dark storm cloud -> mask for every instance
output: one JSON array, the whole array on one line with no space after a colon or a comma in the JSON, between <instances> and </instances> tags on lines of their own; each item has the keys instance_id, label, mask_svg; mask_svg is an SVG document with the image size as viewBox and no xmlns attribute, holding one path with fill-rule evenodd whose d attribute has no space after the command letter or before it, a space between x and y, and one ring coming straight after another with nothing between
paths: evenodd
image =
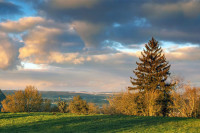
<instances>
[{"instance_id":1,"label":"dark storm cloud","mask_svg":"<svg viewBox=\"0 0 200 133\"><path fill-rule=\"evenodd\" d=\"M165 1L153 0L150 1L144 0L137 1L133 0L92 0L84 0L85 3L81 3L80 1L76 0L72 1L56 0L48 0L44 1L40 0L29 0L34 6L40 15L63 23L68 22L72 22L77 21L92 24L102 25L100 30L93 34L95 35L88 34L84 31L84 36L80 33L78 33L85 43L89 43L87 45L92 46L90 45L99 46L105 40L111 40L118 41L124 44L141 43L147 42L153 35L159 40L172 41L180 43L184 43L188 42L193 43L199 43L200 41L199 34L200 36L200 1L194 0L185 0L181 1L177 0L169 0ZM115 27L114 24L118 24L118 27ZM145 20L145 23L140 20Z\"/></svg>"},{"instance_id":2,"label":"dark storm cloud","mask_svg":"<svg viewBox=\"0 0 200 133\"><path fill-rule=\"evenodd\" d=\"M136 42L145 40L149 35L149 38L154 35L160 39L165 40L179 42L186 42L199 43L199 39L200 31L199 33L200 23L200 8L199 10L200 2L198 1L190 0L184 1L168 1L163 2L155 1L151 2L143 1L138 2L134 1L125 1L119 0L115 1L111 0L107 1L102 1L96 5L90 8L81 8L67 9L63 8L61 9L53 8L50 3L40 7L41 10L45 12L48 17L51 17L60 21L71 21L75 20L82 21L88 21L92 23L101 23L105 24L105 28L109 29L112 31L117 31L115 27L111 27L114 23L118 23L122 25L119 29L123 32L119 32L116 34L105 34L111 31L104 31L103 37L101 32L100 34L104 40L105 36L109 39L110 38L127 38L129 43L137 41ZM151 26L146 30L143 25L140 27L134 26L133 19L136 18L144 18L148 21Z\"/></svg>"},{"instance_id":3,"label":"dark storm cloud","mask_svg":"<svg viewBox=\"0 0 200 133\"><path fill-rule=\"evenodd\" d=\"M47 3L45 3L42 7L42 5L39 7L41 10L45 12L48 17L52 17L60 21L67 21L71 20L71 21L75 20L82 21L88 21L93 23L97 22L98 23L102 22L103 23L111 24L114 22L122 22L127 20L131 18L130 17L132 13L131 12L129 13L128 14L127 9L130 11L132 5L129 2L125 1L121 1L119 0L115 1L111 0L107 1L108 0L102 0L96 5L92 7L88 8L83 7L77 8L55 8L51 1ZM123 15L123 19L121 18Z\"/></svg>"},{"instance_id":4,"label":"dark storm cloud","mask_svg":"<svg viewBox=\"0 0 200 133\"><path fill-rule=\"evenodd\" d=\"M143 3L141 2L134 2L117 0L117 1L112 0L106 1L108 0L102 0L95 5L90 7L90 8L83 7L75 8L56 8L53 4L52 6L52 1L47 2L49 3L43 3L45 4L38 7L42 15L46 15L47 18L50 18L58 21L65 22L69 22L78 21L91 24L88 26L91 27L98 27L98 25L102 25L101 30L97 30L97 32L96 33L92 32L92 34L89 34L91 29L85 29L83 32L84 34L79 33L79 32L84 25L80 27L80 30L78 29L77 30L78 33L81 37L86 44L86 46L92 47L91 46L99 47L103 41L108 40L113 40L118 41L124 43L130 43L143 42L149 38L147 37L143 37L142 39L140 34L144 34L139 30L143 27L137 27L134 22L138 19L140 19L137 14L138 7ZM114 27L115 22L116 23L122 25L118 28ZM83 23L78 23L81 24ZM86 37L84 36L87 35ZM136 38L138 39L133 39Z\"/></svg>"},{"instance_id":5,"label":"dark storm cloud","mask_svg":"<svg viewBox=\"0 0 200 133\"><path fill-rule=\"evenodd\" d=\"M84 42L91 46L91 45L98 46L105 40L111 40L118 41L124 44L139 43L147 42L153 35L159 40L172 41L180 43L184 43L188 42L193 43L199 43L200 41L199 37L200 33L200 1L194 0L169 0L165 1L153 0L149 1L145 0L136 1L124 0L84 0L85 3L81 3L80 1L76 0L72 1L58 0L30 0L25 2L32 3L35 8L41 16L52 19L59 22L68 23L76 21L91 24L87 27L91 27L91 25L101 25L101 30L97 30L96 33L90 34L84 31L78 33ZM114 24L118 24L118 27L115 27ZM142 20L146 20L146 25ZM82 32L85 34L83 36Z\"/></svg>"},{"instance_id":6,"label":"dark storm cloud","mask_svg":"<svg viewBox=\"0 0 200 133\"><path fill-rule=\"evenodd\" d=\"M15 15L22 14L22 10L21 12L20 7L10 2L0 1L0 15L3 16L8 16L12 15L10 16Z\"/></svg>"}]
</instances>

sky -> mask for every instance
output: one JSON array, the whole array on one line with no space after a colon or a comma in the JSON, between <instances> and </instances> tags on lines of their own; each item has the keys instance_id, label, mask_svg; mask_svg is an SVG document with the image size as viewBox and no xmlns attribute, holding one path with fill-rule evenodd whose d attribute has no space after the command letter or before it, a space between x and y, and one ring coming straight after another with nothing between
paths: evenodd
<instances>
[{"instance_id":1,"label":"sky","mask_svg":"<svg viewBox=\"0 0 200 133\"><path fill-rule=\"evenodd\" d=\"M170 71L172 76L177 76L182 77L185 81L189 81L194 86L200 86L200 7L200 0L167 0L163 1L157 0L0 0L0 88L4 90L23 89L28 85L35 85L39 90L46 91L76 91L99 92L115 92L120 91L131 85L130 80L130 76L134 76L132 71L137 67L136 62L146 43L153 37L157 40L162 48L171 67Z\"/></svg>"}]
</instances>

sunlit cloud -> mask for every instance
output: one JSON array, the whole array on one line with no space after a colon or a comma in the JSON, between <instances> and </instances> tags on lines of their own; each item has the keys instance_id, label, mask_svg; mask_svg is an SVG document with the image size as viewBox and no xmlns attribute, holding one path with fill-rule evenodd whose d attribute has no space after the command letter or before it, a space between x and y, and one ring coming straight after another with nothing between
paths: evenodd
<instances>
[{"instance_id":1,"label":"sunlit cloud","mask_svg":"<svg viewBox=\"0 0 200 133\"><path fill-rule=\"evenodd\" d=\"M30 29L36 25L41 23L45 21L45 19L40 17L23 17L25 18L21 18L17 21L12 21L8 20L8 21L0 23L0 28L2 31L9 32L24 32L26 30Z\"/></svg>"}]
</instances>

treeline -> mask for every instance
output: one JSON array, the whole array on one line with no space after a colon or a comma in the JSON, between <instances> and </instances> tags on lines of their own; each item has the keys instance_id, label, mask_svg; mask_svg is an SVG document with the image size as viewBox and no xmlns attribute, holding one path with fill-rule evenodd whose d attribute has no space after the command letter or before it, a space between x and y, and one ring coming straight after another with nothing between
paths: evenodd
<instances>
[{"instance_id":1,"label":"treeline","mask_svg":"<svg viewBox=\"0 0 200 133\"><path fill-rule=\"evenodd\" d=\"M137 92L128 91L115 94L107 99L109 102L109 104L104 104L101 108L93 103L89 103L85 100L84 100L79 96L74 96L72 100L68 102L58 98L57 104L55 105L52 104L51 100L47 99L43 99L42 96L37 89L33 86L27 86L24 91L20 90L11 95L7 95L6 98L2 102L2 107L1 112L10 112L14 113L19 112L59 112L63 113L86 114L107 114L112 115L117 114L143 116L163 116L161 110L163 105L159 104L160 95L160 91L150 91L144 94ZM188 84L180 83L177 79L176 88L171 92L171 97L172 101L168 107L169 112L166 116L173 117L200 117L200 88L193 87Z\"/></svg>"},{"instance_id":2,"label":"treeline","mask_svg":"<svg viewBox=\"0 0 200 133\"><path fill-rule=\"evenodd\" d=\"M159 91L152 90L145 93L126 91L127 92L122 92L109 98L109 103L106 107L104 104L103 108L105 114L122 114L127 115L148 116L163 116L162 111L162 104L160 104L160 99L161 99ZM182 84L181 87L178 83L171 93L170 98L171 100L168 106L168 112L165 116L172 117L196 117L200 118L200 88L194 87L193 87L189 84Z\"/></svg>"},{"instance_id":3,"label":"treeline","mask_svg":"<svg viewBox=\"0 0 200 133\"><path fill-rule=\"evenodd\" d=\"M53 105L50 99L43 99L42 96L37 89L33 86L27 86L24 91L20 90L11 95L7 95L5 99L1 102L2 106L1 112L10 112L14 113L19 112L58 112L65 113L70 112L68 113L83 114L95 114L100 113L100 110L98 106L97 106L93 103L88 103L79 96L74 96L72 100L69 102L59 99L56 105Z\"/></svg>"}]
</instances>

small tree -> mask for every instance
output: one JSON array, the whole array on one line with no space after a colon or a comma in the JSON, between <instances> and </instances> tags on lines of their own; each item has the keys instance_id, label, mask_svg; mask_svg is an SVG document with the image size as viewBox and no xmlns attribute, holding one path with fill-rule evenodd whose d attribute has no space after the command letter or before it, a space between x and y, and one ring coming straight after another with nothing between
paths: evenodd
<instances>
[{"instance_id":1,"label":"small tree","mask_svg":"<svg viewBox=\"0 0 200 133\"><path fill-rule=\"evenodd\" d=\"M8 95L2 102L3 109L1 110L4 112L31 112L40 111L41 106L42 102L42 97L34 86L27 86L25 89L25 91L17 91L12 95Z\"/></svg>"},{"instance_id":2,"label":"small tree","mask_svg":"<svg viewBox=\"0 0 200 133\"><path fill-rule=\"evenodd\" d=\"M67 108L67 104L66 101L62 101L59 96L58 107L58 108L61 113L65 113Z\"/></svg>"},{"instance_id":3,"label":"small tree","mask_svg":"<svg viewBox=\"0 0 200 133\"><path fill-rule=\"evenodd\" d=\"M26 104L25 103L25 108L26 112L35 112L40 110L42 103L42 95L38 92L37 88L36 88L33 86L27 86L25 89L24 93Z\"/></svg>"},{"instance_id":4,"label":"small tree","mask_svg":"<svg viewBox=\"0 0 200 133\"><path fill-rule=\"evenodd\" d=\"M169 107L171 100L170 95L171 89L172 91L173 84L169 83L167 83L167 80L170 75L170 66L166 60L165 56L162 52L162 50L157 41L153 38L147 43L149 44L145 44L145 48L141 54L143 56L138 59L142 62L140 63L136 62L137 66L137 68L133 71L136 77L136 78L131 77L131 82L133 86L134 87L129 87L129 90L139 90L139 92L143 94L151 92L155 90L162 92L160 96L159 104L162 105L161 113L165 116L166 116L169 111Z\"/></svg>"},{"instance_id":5,"label":"small tree","mask_svg":"<svg viewBox=\"0 0 200 133\"><path fill-rule=\"evenodd\" d=\"M3 106L2 111L3 112L14 112L12 113L17 112L25 112L25 105L26 107L25 97L23 91L18 91L16 92L14 93L16 94L6 96L6 100L5 98L2 102L2 108Z\"/></svg>"},{"instance_id":6,"label":"small tree","mask_svg":"<svg viewBox=\"0 0 200 133\"><path fill-rule=\"evenodd\" d=\"M74 99L70 101L68 108L69 112L77 114L88 114L89 107L86 101L81 98L79 94L78 96L74 96L73 98Z\"/></svg>"}]
</instances>

